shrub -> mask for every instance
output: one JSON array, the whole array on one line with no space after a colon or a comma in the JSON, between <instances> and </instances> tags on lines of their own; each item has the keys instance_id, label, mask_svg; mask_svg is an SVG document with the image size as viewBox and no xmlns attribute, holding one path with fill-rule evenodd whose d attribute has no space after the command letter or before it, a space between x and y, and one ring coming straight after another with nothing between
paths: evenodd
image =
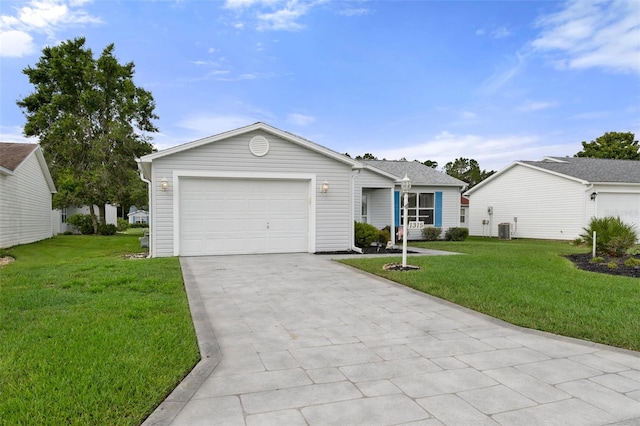
<instances>
[{"instance_id":1,"label":"shrub","mask_svg":"<svg viewBox=\"0 0 640 426\"><path fill-rule=\"evenodd\" d=\"M129 228L148 228L149 226L149 224L145 223L136 223L134 224L129 224Z\"/></svg>"},{"instance_id":2,"label":"shrub","mask_svg":"<svg viewBox=\"0 0 640 426\"><path fill-rule=\"evenodd\" d=\"M118 218L117 221L117 231L122 232L126 231L129 227L130 224L129 223L126 219L122 218Z\"/></svg>"},{"instance_id":3,"label":"shrub","mask_svg":"<svg viewBox=\"0 0 640 426\"><path fill-rule=\"evenodd\" d=\"M423 237L428 241L433 241L437 240L440 236L442 232L442 230L443 229L430 226L431 227L427 227L423 228L422 233Z\"/></svg>"},{"instance_id":4,"label":"shrub","mask_svg":"<svg viewBox=\"0 0 640 426\"><path fill-rule=\"evenodd\" d=\"M596 233L596 252L600 254L605 254L618 255L634 245L637 239L637 235L632 225L625 224L619 217L606 217L602 218L592 218L588 228L583 228L585 232L581 236L589 246L594 242L592 237L594 230ZM608 246L612 243L611 247Z\"/></svg>"},{"instance_id":5,"label":"shrub","mask_svg":"<svg viewBox=\"0 0 640 426\"><path fill-rule=\"evenodd\" d=\"M389 227L386 227L378 231L378 243L382 245L386 245L386 244L390 239L390 231Z\"/></svg>"},{"instance_id":6,"label":"shrub","mask_svg":"<svg viewBox=\"0 0 640 426\"><path fill-rule=\"evenodd\" d=\"M615 260L611 260L607 265L608 268L611 269L617 269L618 267L618 265L616 261Z\"/></svg>"},{"instance_id":7,"label":"shrub","mask_svg":"<svg viewBox=\"0 0 640 426\"><path fill-rule=\"evenodd\" d=\"M640 259L632 258L632 257L625 260L624 265L629 267L640 266Z\"/></svg>"},{"instance_id":8,"label":"shrub","mask_svg":"<svg viewBox=\"0 0 640 426\"><path fill-rule=\"evenodd\" d=\"M584 240L580 237L577 237L577 238L573 240L570 242L572 245L579 246L583 244L584 244Z\"/></svg>"},{"instance_id":9,"label":"shrub","mask_svg":"<svg viewBox=\"0 0 640 426\"><path fill-rule=\"evenodd\" d=\"M103 225L99 225L98 228L98 234L101 235L115 235L117 230L117 229L116 225L110 224L107 224Z\"/></svg>"},{"instance_id":10,"label":"shrub","mask_svg":"<svg viewBox=\"0 0 640 426\"><path fill-rule=\"evenodd\" d=\"M370 224L358 222L355 222L355 246L362 248L369 247L373 242L377 240L379 235L379 231L377 228Z\"/></svg>"},{"instance_id":11,"label":"shrub","mask_svg":"<svg viewBox=\"0 0 640 426\"><path fill-rule=\"evenodd\" d=\"M640 255L640 245L635 245L627 250L626 252L627 254L632 256L636 255Z\"/></svg>"},{"instance_id":12,"label":"shrub","mask_svg":"<svg viewBox=\"0 0 640 426\"><path fill-rule=\"evenodd\" d=\"M469 233L468 228L458 227L452 227L447 230L445 234L445 240L450 241L464 241L468 237Z\"/></svg>"},{"instance_id":13,"label":"shrub","mask_svg":"<svg viewBox=\"0 0 640 426\"><path fill-rule=\"evenodd\" d=\"M93 222L90 214L82 214L78 213L68 217L66 223L72 226L82 234L89 235L94 234Z\"/></svg>"}]
</instances>

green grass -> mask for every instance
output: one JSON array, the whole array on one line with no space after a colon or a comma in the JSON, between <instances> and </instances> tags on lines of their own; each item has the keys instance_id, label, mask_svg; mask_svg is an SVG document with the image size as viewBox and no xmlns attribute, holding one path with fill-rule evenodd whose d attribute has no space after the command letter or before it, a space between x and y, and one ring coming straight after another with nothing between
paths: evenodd
<instances>
[{"instance_id":1,"label":"green grass","mask_svg":"<svg viewBox=\"0 0 640 426\"><path fill-rule=\"evenodd\" d=\"M141 251L137 236L118 235L114 236L60 236L47 240L6 250L16 261L0 270L0 424L12 425L27 424L51 425L86 424L135 425L141 423L200 359L184 289L178 258L152 259L125 259L122 254Z\"/></svg>"},{"instance_id":2,"label":"green grass","mask_svg":"<svg viewBox=\"0 0 640 426\"><path fill-rule=\"evenodd\" d=\"M460 242L418 243L414 246L460 252L464 255L409 257L407 263L421 267L420 271L402 272L382 271L384 263L401 262L400 258L375 258L347 259L344 263L402 284L517 325L634 350L640 350L640 282L637 278L617 277L581 271L561 255L589 251L584 248L573 247L566 242L523 240L504 241L478 238Z\"/></svg>"}]
</instances>

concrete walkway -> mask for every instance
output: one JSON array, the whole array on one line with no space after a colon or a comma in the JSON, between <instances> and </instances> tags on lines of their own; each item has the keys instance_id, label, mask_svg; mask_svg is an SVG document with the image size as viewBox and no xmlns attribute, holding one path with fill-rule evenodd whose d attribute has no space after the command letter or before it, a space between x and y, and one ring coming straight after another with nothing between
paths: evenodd
<instances>
[{"instance_id":1,"label":"concrete walkway","mask_svg":"<svg viewBox=\"0 0 640 426\"><path fill-rule=\"evenodd\" d=\"M325 256L297 254L184 258L180 259L203 359L193 371L147 420L146 425L425 425L640 425L640 357L638 353L522 329L341 265Z\"/></svg>"}]
</instances>

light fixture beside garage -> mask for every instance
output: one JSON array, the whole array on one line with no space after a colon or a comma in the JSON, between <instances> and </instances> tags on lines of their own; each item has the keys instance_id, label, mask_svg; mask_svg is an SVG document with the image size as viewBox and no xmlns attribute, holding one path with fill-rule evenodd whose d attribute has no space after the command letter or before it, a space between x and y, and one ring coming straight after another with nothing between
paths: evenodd
<instances>
[{"instance_id":1,"label":"light fixture beside garage","mask_svg":"<svg viewBox=\"0 0 640 426\"><path fill-rule=\"evenodd\" d=\"M320 192L324 194L326 194L329 190L329 182L326 180L322 183Z\"/></svg>"},{"instance_id":2,"label":"light fixture beside garage","mask_svg":"<svg viewBox=\"0 0 640 426\"><path fill-rule=\"evenodd\" d=\"M168 189L169 184L167 178L165 177L164 176L161 180L161 190L164 192L166 192Z\"/></svg>"},{"instance_id":3,"label":"light fixture beside garage","mask_svg":"<svg viewBox=\"0 0 640 426\"><path fill-rule=\"evenodd\" d=\"M259 135L252 138L249 143L249 147L252 154L258 157L265 156L269 151L270 146L269 145L269 141L263 136Z\"/></svg>"}]
</instances>

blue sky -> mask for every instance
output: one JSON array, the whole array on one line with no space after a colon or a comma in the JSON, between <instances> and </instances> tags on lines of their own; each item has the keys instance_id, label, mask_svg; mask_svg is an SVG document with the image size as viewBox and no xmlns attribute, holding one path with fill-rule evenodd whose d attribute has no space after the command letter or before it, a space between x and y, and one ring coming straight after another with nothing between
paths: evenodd
<instances>
[{"instance_id":1,"label":"blue sky","mask_svg":"<svg viewBox=\"0 0 640 426\"><path fill-rule=\"evenodd\" d=\"M34 90L20 70L37 62L43 47L84 35L96 58L107 44L115 42L115 52L121 63L132 61L136 64L135 83L153 93L157 106L159 133L153 138L158 150L261 121L352 156L369 152L383 159L436 160L440 166L459 157L475 158L483 169L500 169L517 160L537 160L544 156L572 155L581 150L581 140L590 141L608 131L632 131L640 138L640 1L601 2L501 1L355 1L243 0L210 1L4 0L0 3L0 141L28 141L21 135L25 119L15 102Z\"/></svg>"}]
</instances>

